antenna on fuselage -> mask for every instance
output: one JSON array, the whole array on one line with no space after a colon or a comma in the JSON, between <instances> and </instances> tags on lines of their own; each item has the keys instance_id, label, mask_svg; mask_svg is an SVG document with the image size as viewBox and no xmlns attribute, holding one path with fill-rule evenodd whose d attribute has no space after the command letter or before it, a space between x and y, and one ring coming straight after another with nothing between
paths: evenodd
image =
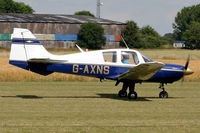
<instances>
[{"instance_id":1,"label":"antenna on fuselage","mask_svg":"<svg viewBox=\"0 0 200 133\"><path fill-rule=\"evenodd\" d=\"M122 40L124 43L127 49L129 49L129 48L122 35L121 36Z\"/></svg>"},{"instance_id":2,"label":"antenna on fuselage","mask_svg":"<svg viewBox=\"0 0 200 133\"><path fill-rule=\"evenodd\" d=\"M75 45L80 51L80 52L84 53L85 51L82 49L76 44Z\"/></svg>"}]
</instances>

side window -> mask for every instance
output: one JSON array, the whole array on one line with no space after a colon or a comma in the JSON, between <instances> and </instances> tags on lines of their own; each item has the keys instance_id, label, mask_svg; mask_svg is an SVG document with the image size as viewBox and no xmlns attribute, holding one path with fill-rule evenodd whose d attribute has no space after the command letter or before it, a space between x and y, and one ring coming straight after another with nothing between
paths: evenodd
<instances>
[{"instance_id":1,"label":"side window","mask_svg":"<svg viewBox=\"0 0 200 133\"><path fill-rule=\"evenodd\" d=\"M107 62L111 62L116 63L117 61L117 55L116 51L112 51L110 52L103 52L104 61Z\"/></svg>"},{"instance_id":2,"label":"side window","mask_svg":"<svg viewBox=\"0 0 200 133\"><path fill-rule=\"evenodd\" d=\"M122 63L127 64L132 64L137 65L139 62L137 54L135 52L127 51L122 51L121 54L121 59Z\"/></svg>"}]
</instances>

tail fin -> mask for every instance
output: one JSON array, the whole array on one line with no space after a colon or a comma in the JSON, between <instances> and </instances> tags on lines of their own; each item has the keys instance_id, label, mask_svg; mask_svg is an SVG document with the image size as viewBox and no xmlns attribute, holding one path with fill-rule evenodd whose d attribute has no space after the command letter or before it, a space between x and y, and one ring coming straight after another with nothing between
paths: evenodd
<instances>
[{"instance_id":1,"label":"tail fin","mask_svg":"<svg viewBox=\"0 0 200 133\"><path fill-rule=\"evenodd\" d=\"M44 59L49 58L50 54L40 43L36 38L28 29L14 28L14 30L11 38L12 38L11 50L10 55L9 63L11 64L28 70L28 61L32 59Z\"/></svg>"}]
</instances>

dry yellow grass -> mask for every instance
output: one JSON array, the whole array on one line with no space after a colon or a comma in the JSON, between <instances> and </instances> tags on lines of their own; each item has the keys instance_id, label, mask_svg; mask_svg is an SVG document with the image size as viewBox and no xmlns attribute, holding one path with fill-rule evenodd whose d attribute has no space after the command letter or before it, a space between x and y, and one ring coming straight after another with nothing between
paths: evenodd
<instances>
[{"instance_id":1,"label":"dry yellow grass","mask_svg":"<svg viewBox=\"0 0 200 133\"><path fill-rule=\"evenodd\" d=\"M59 73L54 73L50 75L46 76L44 76L28 71L22 69L11 65L9 63L9 59L7 58L0 58L0 82L13 81L68 81L66 80L71 81L75 80L82 81L88 80L86 81L91 81L98 80L93 78L80 76L67 74Z\"/></svg>"},{"instance_id":2,"label":"dry yellow grass","mask_svg":"<svg viewBox=\"0 0 200 133\"><path fill-rule=\"evenodd\" d=\"M50 75L46 76L42 76L29 71L24 70L20 68L13 66L9 64L9 59L4 57L0 57L0 82L11 81L71 81L75 80L82 81L89 81L98 80L93 78L80 76L67 74L58 73L54 73ZM200 60L191 60L189 67L193 70L194 70L195 73L189 76L187 76L185 77L185 81L199 81L200 77L200 70L199 68L200 64ZM186 61L184 60L164 60L158 59L156 60L162 62L167 63L184 65Z\"/></svg>"}]
</instances>

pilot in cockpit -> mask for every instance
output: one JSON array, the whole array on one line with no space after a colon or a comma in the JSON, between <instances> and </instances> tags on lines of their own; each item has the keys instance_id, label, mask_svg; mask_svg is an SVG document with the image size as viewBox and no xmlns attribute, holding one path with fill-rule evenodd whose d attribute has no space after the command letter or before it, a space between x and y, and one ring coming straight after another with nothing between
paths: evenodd
<instances>
[{"instance_id":1,"label":"pilot in cockpit","mask_svg":"<svg viewBox=\"0 0 200 133\"><path fill-rule=\"evenodd\" d=\"M125 52L122 52L122 61L121 59L122 63L126 64L130 64L128 60L129 60L129 54Z\"/></svg>"}]
</instances>

